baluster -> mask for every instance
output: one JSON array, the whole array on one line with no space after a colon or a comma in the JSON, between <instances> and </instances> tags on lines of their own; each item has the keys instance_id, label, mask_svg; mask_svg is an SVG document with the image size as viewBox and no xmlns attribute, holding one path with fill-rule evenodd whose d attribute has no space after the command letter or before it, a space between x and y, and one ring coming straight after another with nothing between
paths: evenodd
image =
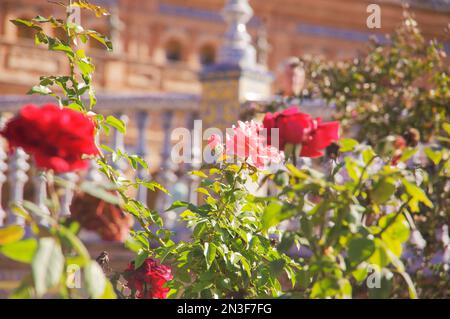
<instances>
[{"instance_id":1,"label":"baluster","mask_svg":"<svg viewBox=\"0 0 450 319\"><path fill-rule=\"evenodd\" d=\"M124 135L117 130L114 130L113 136L112 147L115 150L120 150L125 151L125 146ZM123 172L127 169L128 165L124 159L121 159L111 164L118 172ZM115 114L115 117L119 119L120 119L126 126L129 120L128 116L120 112Z\"/></svg>"},{"instance_id":2,"label":"baluster","mask_svg":"<svg viewBox=\"0 0 450 319\"><path fill-rule=\"evenodd\" d=\"M14 153L11 159L10 164L10 169L9 176L11 192L10 197L10 203L20 204L23 202L24 188L25 185L28 180L27 171L29 170L30 166L27 161L29 157L22 148L17 148ZM8 217L8 222L11 224L16 224L25 227L25 220L23 217L15 215L11 210Z\"/></svg>"},{"instance_id":3,"label":"baluster","mask_svg":"<svg viewBox=\"0 0 450 319\"><path fill-rule=\"evenodd\" d=\"M45 203L45 202L47 198L47 180L46 173L43 171L38 171L33 178L34 185L35 189L35 204L40 208L42 212L50 216L50 212L48 208ZM48 226L48 221L43 218L42 218L40 222L42 226Z\"/></svg>"},{"instance_id":4,"label":"baluster","mask_svg":"<svg viewBox=\"0 0 450 319\"><path fill-rule=\"evenodd\" d=\"M201 166L202 139L202 132L197 130L194 124L195 120L198 116L197 112L193 112L188 116L188 120L187 127L191 131L192 137L192 162L187 165L187 172L192 171L199 170ZM188 199L191 204L198 205L198 194L196 191L199 186L200 182L200 178L196 175L188 174L189 199Z\"/></svg>"},{"instance_id":5,"label":"baluster","mask_svg":"<svg viewBox=\"0 0 450 319\"><path fill-rule=\"evenodd\" d=\"M161 154L161 169L160 174L159 181L164 187L169 188L177 181L177 177L175 173L175 165L171 158L171 132L173 116L173 111L165 111L162 115L163 127L164 135L163 146ZM164 194L160 193L158 197L157 203L157 207L159 210L163 210L167 207L168 196Z\"/></svg>"},{"instance_id":6,"label":"baluster","mask_svg":"<svg viewBox=\"0 0 450 319\"><path fill-rule=\"evenodd\" d=\"M139 111L136 115L137 124L138 132L138 142L136 152L137 155L144 159L148 156L148 152L146 140L147 136L147 130L149 119L148 113L145 111ZM137 196L136 195L137 200L147 206L147 188L140 185L138 189ZM142 168L144 167L139 166L137 173L137 178L142 180L151 178L151 177L147 169Z\"/></svg>"},{"instance_id":7,"label":"baluster","mask_svg":"<svg viewBox=\"0 0 450 319\"><path fill-rule=\"evenodd\" d=\"M4 149L4 145L3 141L0 141L0 227L4 226L6 215L6 213L3 208L2 201L2 192L3 186L6 180L6 176L5 172L6 172L8 167L6 163L7 155Z\"/></svg>"},{"instance_id":8,"label":"baluster","mask_svg":"<svg viewBox=\"0 0 450 319\"><path fill-rule=\"evenodd\" d=\"M60 175L61 178L64 179L67 184L64 188L64 193L61 200L60 216L65 217L66 217L70 216L71 212L70 211L70 206L72 202L74 194L74 190L77 182L79 178L77 174L72 172L68 172L70 173L65 173Z\"/></svg>"}]
</instances>

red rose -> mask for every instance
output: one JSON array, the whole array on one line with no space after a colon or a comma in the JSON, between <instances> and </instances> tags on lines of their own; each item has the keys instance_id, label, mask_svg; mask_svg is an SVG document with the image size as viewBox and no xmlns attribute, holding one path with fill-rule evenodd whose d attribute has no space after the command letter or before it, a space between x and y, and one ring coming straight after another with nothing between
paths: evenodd
<instances>
[{"instance_id":1,"label":"red rose","mask_svg":"<svg viewBox=\"0 0 450 319\"><path fill-rule=\"evenodd\" d=\"M166 299L170 289L162 286L167 282L173 279L173 276L169 267L160 264L155 260L151 258L147 258L144 262L138 269L135 269L134 262L131 262L123 274L125 279L127 280L127 287L136 292L136 298L141 299Z\"/></svg>"},{"instance_id":2,"label":"red rose","mask_svg":"<svg viewBox=\"0 0 450 319\"><path fill-rule=\"evenodd\" d=\"M82 155L98 155L99 153L94 141L95 126L91 120L83 114L66 108L62 109L55 105L48 104L42 107L38 107L34 105L25 105L17 115L7 123L5 129L0 133L8 140L10 148L15 148L20 147L33 156L37 166L43 169L53 169L55 172L60 173L84 169L88 168L88 161L82 159Z\"/></svg>"},{"instance_id":3,"label":"red rose","mask_svg":"<svg viewBox=\"0 0 450 319\"><path fill-rule=\"evenodd\" d=\"M287 144L302 144L300 156L305 157L319 157L324 155L324 149L332 143L339 139L339 122L332 122L322 123L321 118L314 119L310 115L300 112L297 107L292 107L281 112L271 113L267 113L263 121L264 128L268 129L268 143L271 143L271 129L275 128L279 128L279 146L282 151Z\"/></svg>"}]
</instances>

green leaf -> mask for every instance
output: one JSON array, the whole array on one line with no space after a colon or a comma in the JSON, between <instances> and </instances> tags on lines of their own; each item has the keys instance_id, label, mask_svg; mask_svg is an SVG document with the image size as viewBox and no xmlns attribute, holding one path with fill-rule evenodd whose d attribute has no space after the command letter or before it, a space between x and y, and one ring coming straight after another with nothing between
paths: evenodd
<instances>
[{"instance_id":1,"label":"green leaf","mask_svg":"<svg viewBox=\"0 0 450 319\"><path fill-rule=\"evenodd\" d=\"M69 103L71 104L67 105L67 108L80 112L84 112L84 107L81 105L77 103Z\"/></svg>"},{"instance_id":2,"label":"green leaf","mask_svg":"<svg viewBox=\"0 0 450 319\"><path fill-rule=\"evenodd\" d=\"M124 123L124 122L119 119L115 118L116 117L109 115L106 119L106 123L111 126L117 129L120 133L125 134L126 132L126 127Z\"/></svg>"},{"instance_id":3,"label":"green leaf","mask_svg":"<svg viewBox=\"0 0 450 319\"><path fill-rule=\"evenodd\" d=\"M391 223L387 229L382 233L381 238L386 246L396 257L400 257L402 253L402 244L408 240L410 236L410 230L409 225L406 219L403 215L396 216L395 214L391 214L381 218L379 221L379 226L383 229L388 225L386 224ZM392 222L392 218L396 218L394 222ZM391 260L393 259L391 256Z\"/></svg>"},{"instance_id":4,"label":"green leaf","mask_svg":"<svg viewBox=\"0 0 450 319\"><path fill-rule=\"evenodd\" d=\"M217 247L216 248L215 244L206 242L204 245L204 254L207 266L208 270L209 269L213 262L215 260Z\"/></svg>"},{"instance_id":5,"label":"green leaf","mask_svg":"<svg viewBox=\"0 0 450 319\"><path fill-rule=\"evenodd\" d=\"M26 93L29 95L33 94L48 95L52 93L52 92L48 87L41 85L37 85L39 86L34 86Z\"/></svg>"},{"instance_id":6,"label":"green leaf","mask_svg":"<svg viewBox=\"0 0 450 319\"><path fill-rule=\"evenodd\" d=\"M94 65L91 63L86 59L81 59L83 60L77 60L76 62L79 68L83 75L84 76L86 77L93 73L95 69Z\"/></svg>"},{"instance_id":7,"label":"green leaf","mask_svg":"<svg viewBox=\"0 0 450 319\"><path fill-rule=\"evenodd\" d=\"M108 11L100 6L92 4L87 1L83 0L73 1L72 5L75 6L92 11L95 13L96 17L100 17L109 15Z\"/></svg>"},{"instance_id":8,"label":"green leaf","mask_svg":"<svg viewBox=\"0 0 450 319\"><path fill-rule=\"evenodd\" d=\"M208 178L208 177L204 172L200 171L193 171L189 173L192 175L193 175L203 178Z\"/></svg>"},{"instance_id":9,"label":"green leaf","mask_svg":"<svg viewBox=\"0 0 450 319\"><path fill-rule=\"evenodd\" d=\"M376 238L375 239L374 241L375 245L375 249L372 255L369 259L369 263L376 265L381 268L385 267L389 264L391 260L387 252L383 243L380 239Z\"/></svg>"},{"instance_id":10,"label":"green leaf","mask_svg":"<svg viewBox=\"0 0 450 319\"><path fill-rule=\"evenodd\" d=\"M90 261L84 268L84 281L86 285L86 288L90 296L95 299L100 298L104 293L106 286L106 279L102 269L98 263L94 261Z\"/></svg>"},{"instance_id":11,"label":"green leaf","mask_svg":"<svg viewBox=\"0 0 450 319\"><path fill-rule=\"evenodd\" d=\"M414 199L422 203L430 208L433 208L433 204L429 199L425 193L421 188L410 182L405 179L402 179L402 182L405 187L407 193Z\"/></svg>"},{"instance_id":12,"label":"green leaf","mask_svg":"<svg viewBox=\"0 0 450 319\"><path fill-rule=\"evenodd\" d=\"M53 238L48 237L39 239L38 248L32 262L32 271L35 289L38 297L42 296L51 288L57 285L60 281L64 267L64 257L60 245Z\"/></svg>"},{"instance_id":13,"label":"green leaf","mask_svg":"<svg viewBox=\"0 0 450 319\"><path fill-rule=\"evenodd\" d=\"M190 206L190 203L182 201L176 201L174 202L173 202L171 206L165 211L169 211L172 210L182 207L186 207Z\"/></svg>"},{"instance_id":14,"label":"green leaf","mask_svg":"<svg viewBox=\"0 0 450 319\"><path fill-rule=\"evenodd\" d=\"M368 148L366 148L362 153L363 160L366 165L373 159L376 155L372 148L370 147Z\"/></svg>"},{"instance_id":15,"label":"green leaf","mask_svg":"<svg viewBox=\"0 0 450 319\"><path fill-rule=\"evenodd\" d=\"M251 269L249 262L245 258L241 258L241 260L240 261L243 267L249 278L252 278Z\"/></svg>"},{"instance_id":16,"label":"green leaf","mask_svg":"<svg viewBox=\"0 0 450 319\"><path fill-rule=\"evenodd\" d=\"M281 259L276 259L278 260L271 261L269 265L270 271L271 272L273 276L277 277L282 273L284 268L286 264L285 260Z\"/></svg>"},{"instance_id":17,"label":"green leaf","mask_svg":"<svg viewBox=\"0 0 450 319\"><path fill-rule=\"evenodd\" d=\"M350 138L343 138L339 140L340 150L338 151L343 152L348 152L352 151L359 145L358 141L355 140Z\"/></svg>"},{"instance_id":18,"label":"green leaf","mask_svg":"<svg viewBox=\"0 0 450 319\"><path fill-rule=\"evenodd\" d=\"M282 221L290 218L294 215L294 211L290 209L286 209L281 203L277 202L271 202L264 210L262 218L262 227L265 232L270 228L278 224Z\"/></svg>"},{"instance_id":19,"label":"green leaf","mask_svg":"<svg viewBox=\"0 0 450 319\"><path fill-rule=\"evenodd\" d=\"M33 29L38 31L42 31L43 29L32 21L30 20L21 19L17 18L17 19L10 20L11 22L17 26L24 26L29 27Z\"/></svg>"},{"instance_id":20,"label":"green leaf","mask_svg":"<svg viewBox=\"0 0 450 319\"><path fill-rule=\"evenodd\" d=\"M382 204L388 201L395 192L396 188L395 185L395 180L389 178L387 179L383 179L376 184L374 188L370 194L372 200L377 204Z\"/></svg>"},{"instance_id":21,"label":"green leaf","mask_svg":"<svg viewBox=\"0 0 450 319\"><path fill-rule=\"evenodd\" d=\"M340 288L338 283L336 279L334 278L325 278L316 282L313 286L311 292L311 298L321 298L334 297L339 292Z\"/></svg>"},{"instance_id":22,"label":"green leaf","mask_svg":"<svg viewBox=\"0 0 450 319\"><path fill-rule=\"evenodd\" d=\"M160 184L154 181L149 182L143 181L138 181L139 184L142 185L147 188L151 190L151 191L155 191L155 189L157 189L161 191L166 194L170 195L168 190Z\"/></svg>"},{"instance_id":23,"label":"green leaf","mask_svg":"<svg viewBox=\"0 0 450 319\"><path fill-rule=\"evenodd\" d=\"M429 147L428 146L425 150L425 153L432 162L436 165L437 165L441 162L442 158L442 153L440 152L435 152Z\"/></svg>"},{"instance_id":24,"label":"green leaf","mask_svg":"<svg viewBox=\"0 0 450 319\"><path fill-rule=\"evenodd\" d=\"M140 268L148 257L148 253L142 250L138 253L138 254L134 260L134 265L135 269L136 269Z\"/></svg>"},{"instance_id":25,"label":"green leaf","mask_svg":"<svg viewBox=\"0 0 450 319\"><path fill-rule=\"evenodd\" d=\"M404 150L400 159L400 162L404 162L408 161L411 157L417 153L418 149L416 148L409 148L405 150Z\"/></svg>"},{"instance_id":26,"label":"green leaf","mask_svg":"<svg viewBox=\"0 0 450 319\"><path fill-rule=\"evenodd\" d=\"M11 243L16 242L22 238L24 236L25 232L24 228L18 225L13 225L8 227L0 229L0 245L10 244Z\"/></svg>"},{"instance_id":27,"label":"green leaf","mask_svg":"<svg viewBox=\"0 0 450 319\"><path fill-rule=\"evenodd\" d=\"M361 264L363 265L354 271L352 273L353 276L358 283L362 283L366 278L368 274L368 269L367 264Z\"/></svg>"},{"instance_id":28,"label":"green leaf","mask_svg":"<svg viewBox=\"0 0 450 319\"><path fill-rule=\"evenodd\" d=\"M374 253L375 249L375 245L373 241L369 239L365 238L354 238L349 241L348 248L348 256L350 261L352 265L357 265L362 262L366 260Z\"/></svg>"},{"instance_id":29,"label":"green leaf","mask_svg":"<svg viewBox=\"0 0 450 319\"><path fill-rule=\"evenodd\" d=\"M445 130L448 135L450 135L450 124L448 123L444 123L443 125L443 129Z\"/></svg>"},{"instance_id":30,"label":"green leaf","mask_svg":"<svg viewBox=\"0 0 450 319\"><path fill-rule=\"evenodd\" d=\"M361 173L361 169L360 168L354 159L350 157L346 157L345 160L345 164L346 170L349 176L353 181L357 182Z\"/></svg>"},{"instance_id":31,"label":"green leaf","mask_svg":"<svg viewBox=\"0 0 450 319\"><path fill-rule=\"evenodd\" d=\"M0 247L0 252L5 256L15 261L26 263L31 263L37 248L37 242L34 238L32 239L27 239L20 241L14 242Z\"/></svg>"},{"instance_id":32,"label":"green leaf","mask_svg":"<svg viewBox=\"0 0 450 319\"><path fill-rule=\"evenodd\" d=\"M108 51L112 51L113 49L112 42L105 36L95 31L91 30L90 30L86 32L87 35L96 40L102 44L106 47Z\"/></svg>"},{"instance_id":33,"label":"green leaf","mask_svg":"<svg viewBox=\"0 0 450 319\"><path fill-rule=\"evenodd\" d=\"M49 50L54 51L60 51L65 52L68 56L72 57L76 56L75 55L71 47L60 42L61 41L56 41L53 39L54 40L49 40Z\"/></svg>"},{"instance_id":34,"label":"green leaf","mask_svg":"<svg viewBox=\"0 0 450 319\"><path fill-rule=\"evenodd\" d=\"M198 188L197 187L196 192L199 193L203 194L209 197L211 196L208 191L208 190L202 187Z\"/></svg>"}]
</instances>

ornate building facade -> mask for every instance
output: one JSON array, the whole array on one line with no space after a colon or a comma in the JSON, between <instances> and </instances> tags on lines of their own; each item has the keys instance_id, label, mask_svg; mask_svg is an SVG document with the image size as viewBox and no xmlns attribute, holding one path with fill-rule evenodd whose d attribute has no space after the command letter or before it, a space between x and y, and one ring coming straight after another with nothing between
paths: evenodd
<instances>
[{"instance_id":1,"label":"ornate building facade","mask_svg":"<svg viewBox=\"0 0 450 319\"><path fill-rule=\"evenodd\" d=\"M112 14L109 18L99 19L89 15L82 17L83 24L110 36L115 46L114 53L107 53L96 42L90 45L91 53L94 57L97 68L95 79L99 92L179 92L199 94L201 89L197 74L201 67L215 62L226 26L220 13L225 0L97 0L96 2L108 8ZM250 0L255 13L248 26L257 49L258 59L271 70L275 70L279 62L288 56L308 54L325 56L330 59L342 59L355 57L372 34L382 40L382 35L393 31L402 18L401 0L316 0ZM35 47L29 31L16 27L8 21L13 18L32 18L38 12L42 15L62 15L60 7L43 0L0 0L0 94L23 94L36 80L39 75L51 73L63 73L67 66L62 59L49 54L43 49ZM438 38L450 48L445 29L450 21L450 3L446 0L420 1L410 0L412 10L428 38ZM366 22L368 16L367 7L372 2L381 6L381 29L368 29Z\"/></svg>"},{"instance_id":2,"label":"ornate building facade","mask_svg":"<svg viewBox=\"0 0 450 319\"><path fill-rule=\"evenodd\" d=\"M275 71L279 63L288 56L308 54L321 55L330 59L340 59L356 57L372 34L382 40L382 34L391 32L400 22L403 12L398 0L377 1L382 8L382 28L375 31L367 29L367 7L372 1L358 0L250 0L254 12L253 16L246 0L97 0L96 2L108 8L112 15L102 20L91 16L82 16L82 24L109 36L116 47L113 53L106 52L95 41L86 48L96 64L95 82L99 93L97 110L103 114L113 113L125 121L130 121L126 138L116 132L106 142L115 148L126 149L147 159L151 165L150 171L138 170L138 178L148 179L151 175L169 188L175 199L196 200L195 177L183 175L186 170L196 169L196 163L178 166L170 160L172 140L171 136L172 128L185 127L192 131L194 119L200 118L210 125L226 125L236 117L243 102L255 98L267 99L270 95L270 71ZM24 95L42 74L66 74L69 69L62 55L48 52L45 47L36 47L28 30L15 27L9 20L15 18L31 18L38 14L43 16L64 14L60 7L43 0L0 0L0 123L26 103L44 104L48 99ZM0 224L10 222L17 223L7 203L44 198L41 178L32 172L32 164L25 152L18 150L10 157L0 139L0 196ZM448 0L412 1L412 9L428 38L438 38L446 43L444 30L450 19L450 4ZM23 273L23 266L0 259L0 298L16 286ZM118 246L95 241L88 246L92 255L96 256L106 247L113 251L112 262L123 268L132 256ZM168 207L163 198L149 198L145 188L140 188L135 195L140 201L161 211ZM96 169L92 169L82 176L72 175L62 177L72 182L83 179L96 183L103 183ZM71 188L64 189L64 201L61 206L66 214L70 214ZM167 212L165 224L176 229L176 213ZM245 30L247 19L242 16L252 17L247 24L253 43ZM312 106L321 113L320 105ZM120 165L116 169L128 170ZM224 15L220 14L225 3Z\"/></svg>"}]
</instances>

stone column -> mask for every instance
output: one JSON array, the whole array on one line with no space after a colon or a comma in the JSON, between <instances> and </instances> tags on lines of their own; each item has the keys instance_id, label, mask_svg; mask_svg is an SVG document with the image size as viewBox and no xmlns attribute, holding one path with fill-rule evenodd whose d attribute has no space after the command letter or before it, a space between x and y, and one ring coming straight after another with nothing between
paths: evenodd
<instances>
[{"instance_id":1,"label":"stone column","mask_svg":"<svg viewBox=\"0 0 450 319\"><path fill-rule=\"evenodd\" d=\"M218 63L203 70L200 76L203 89L203 94L200 109L204 122L204 127L216 127L220 129L228 128L238 120L242 103L247 101L268 100L271 95L271 89L272 75L266 71L264 67L256 63L256 51L251 42L251 38L246 29L246 24L254 14L247 0L228 0L223 12L223 16L228 24L228 30L225 35L225 40L223 45L219 50Z\"/></svg>"},{"instance_id":2,"label":"stone column","mask_svg":"<svg viewBox=\"0 0 450 319\"><path fill-rule=\"evenodd\" d=\"M147 111L140 111L136 113L136 117L138 132L138 142L136 150L136 155L140 156L141 158L146 159L148 152L146 140L147 138L147 129L149 121L149 116ZM147 193L148 191L146 187L140 186L137 193L136 199L143 203L147 207ZM140 180L148 179L151 177L147 169L142 168L144 167L139 166L137 172L137 178L142 179Z\"/></svg>"},{"instance_id":3,"label":"stone column","mask_svg":"<svg viewBox=\"0 0 450 319\"><path fill-rule=\"evenodd\" d=\"M199 186L200 182L200 178L195 175L187 174L191 171L199 170L201 166L201 159L202 153L201 155L202 150L201 145L196 145L195 139L194 122L198 117L198 112L191 112L188 116L187 123L187 127L191 132L193 138L192 141L193 145L192 146L192 163L186 164L185 167L185 176L188 184L189 194L188 201L196 206L198 203L198 194L196 190Z\"/></svg>"},{"instance_id":4,"label":"stone column","mask_svg":"<svg viewBox=\"0 0 450 319\"><path fill-rule=\"evenodd\" d=\"M44 214L50 215L50 212L45 202L47 198L47 180L46 173L43 171L37 171L36 169L35 175L33 178L35 193L34 199L35 203L40 209ZM48 225L48 221L43 218L41 218L41 222L40 220L41 225L47 226Z\"/></svg>"},{"instance_id":5,"label":"stone column","mask_svg":"<svg viewBox=\"0 0 450 319\"><path fill-rule=\"evenodd\" d=\"M27 161L29 157L22 148L17 148L11 158L9 166L10 168L9 174L10 190L10 203L19 204L23 203L24 187L28 180L27 171L29 170L30 166ZM25 227L25 222L24 218L16 215L11 211L9 211L8 218L8 224L16 224Z\"/></svg>"},{"instance_id":6,"label":"stone column","mask_svg":"<svg viewBox=\"0 0 450 319\"><path fill-rule=\"evenodd\" d=\"M59 213L61 217L69 217L71 214L70 207L73 199L76 183L79 179L78 175L77 174L72 172L67 172L69 173L64 173L60 175L61 178L65 180L66 184L64 187L64 193L62 197L61 198L61 206L60 211Z\"/></svg>"},{"instance_id":7,"label":"stone column","mask_svg":"<svg viewBox=\"0 0 450 319\"><path fill-rule=\"evenodd\" d=\"M174 163L171 158L171 134L173 115L174 117L173 111L169 110L163 112L162 116L163 130L164 134L163 147L161 153L161 166L160 175L158 179L162 185L170 190L171 186L177 181L177 177L175 173L176 168ZM161 211L165 209L168 203L168 196L160 192L158 193L157 208Z\"/></svg>"}]
</instances>

